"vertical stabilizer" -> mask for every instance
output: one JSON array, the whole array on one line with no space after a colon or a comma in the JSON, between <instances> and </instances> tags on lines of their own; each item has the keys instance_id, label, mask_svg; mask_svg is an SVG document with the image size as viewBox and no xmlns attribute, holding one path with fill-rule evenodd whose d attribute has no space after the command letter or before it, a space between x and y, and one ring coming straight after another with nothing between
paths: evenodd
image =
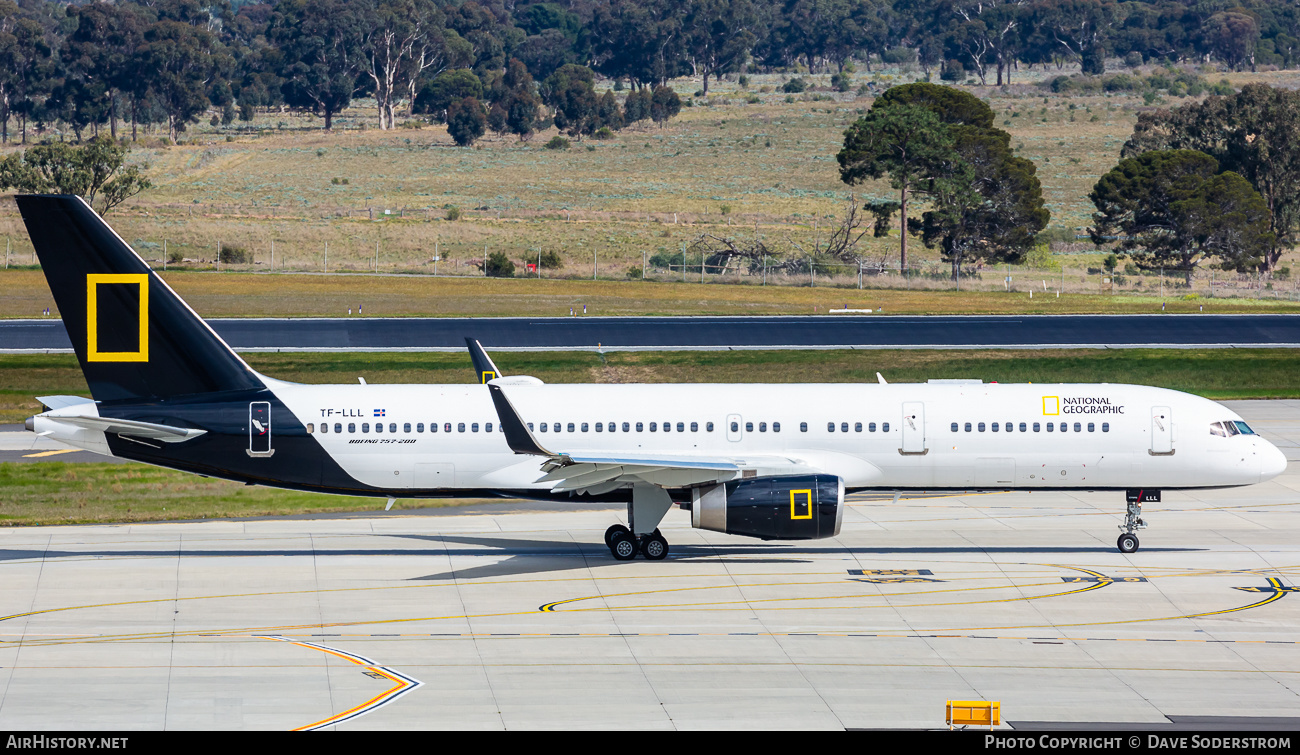
<instances>
[{"instance_id":1,"label":"vertical stabilizer","mask_svg":"<svg viewBox=\"0 0 1300 755\"><path fill-rule=\"evenodd\" d=\"M70 195L18 195L16 201L94 399L101 401L165 399L176 396L222 391L252 390L265 388L260 378L80 197Z\"/></svg>"}]
</instances>

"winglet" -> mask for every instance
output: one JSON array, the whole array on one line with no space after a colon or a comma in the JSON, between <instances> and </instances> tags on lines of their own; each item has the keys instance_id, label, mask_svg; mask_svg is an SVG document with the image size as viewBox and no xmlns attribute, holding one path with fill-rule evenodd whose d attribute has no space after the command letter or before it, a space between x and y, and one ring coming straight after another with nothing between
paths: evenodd
<instances>
[{"instance_id":1,"label":"winglet","mask_svg":"<svg viewBox=\"0 0 1300 755\"><path fill-rule=\"evenodd\" d=\"M465 341L470 353L476 376L482 385L492 380L503 376L477 339L466 337Z\"/></svg>"},{"instance_id":2,"label":"winglet","mask_svg":"<svg viewBox=\"0 0 1300 755\"><path fill-rule=\"evenodd\" d=\"M517 454L543 456L551 458L559 458L559 454L552 453L539 444L506 397L500 386L488 384L490 394L498 415L501 432L503 433L511 450Z\"/></svg>"},{"instance_id":3,"label":"winglet","mask_svg":"<svg viewBox=\"0 0 1300 755\"><path fill-rule=\"evenodd\" d=\"M880 372L877 372L876 375L878 379L879 384L887 384L887 382Z\"/></svg>"}]
</instances>

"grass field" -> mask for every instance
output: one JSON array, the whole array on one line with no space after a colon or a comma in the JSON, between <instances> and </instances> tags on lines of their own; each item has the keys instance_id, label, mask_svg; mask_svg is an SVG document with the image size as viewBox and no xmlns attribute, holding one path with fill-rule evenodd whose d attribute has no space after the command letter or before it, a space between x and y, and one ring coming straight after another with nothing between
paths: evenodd
<instances>
[{"instance_id":1,"label":"grass field","mask_svg":"<svg viewBox=\"0 0 1300 755\"><path fill-rule=\"evenodd\" d=\"M565 316L586 306L591 315L806 314L825 313L831 308L882 309L887 314L996 314L1152 313L1161 311L1227 313L1300 311L1300 301L1206 297L1166 288L1166 298L1157 296L1158 288L1146 296L1067 293L1057 298L1054 291L1038 291L1032 298L1027 291L956 291L872 288L866 289L655 282L457 278L381 275L279 275L251 273L167 272L162 277L203 317L283 316L343 316L360 306L367 316ZM9 317L35 317L48 307L57 312L43 274L37 270L13 270L0 273L0 312Z\"/></svg>"},{"instance_id":2,"label":"grass field","mask_svg":"<svg viewBox=\"0 0 1300 755\"><path fill-rule=\"evenodd\" d=\"M381 499L323 495L252 486L139 464L79 463L0 463L0 526L177 520L382 510L386 501ZM447 501L402 501L394 504L394 509L466 505L481 502L476 500Z\"/></svg>"},{"instance_id":3,"label":"grass field","mask_svg":"<svg viewBox=\"0 0 1300 755\"><path fill-rule=\"evenodd\" d=\"M156 187L109 215L114 227L147 258L162 261L164 248L181 253L192 267L210 267L218 243L249 249L257 262L243 269L270 270L272 242L277 270L318 271L327 269L432 272L436 252L439 274L475 276L485 250L503 250L520 265L543 251L559 251L564 265L546 275L558 277L623 279L649 255L678 252L701 232L736 236L761 235L770 244L800 258L815 251L849 195L834 158L848 125L872 103L870 96L823 92L796 97L759 89L779 87L783 76L755 76L748 92L722 81L708 100L688 97L697 83L676 81L679 92L695 103L664 128L630 128L611 141L585 141L564 152L542 149L551 131L526 142L491 136L472 149L454 147L442 125L390 131L357 130L373 113L364 100L343 115L334 133L320 132L318 120L274 114L259 117L251 131L195 126L186 145L136 150L136 158L147 163ZM1061 97L1035 87L1030 80L1061 71L1018 72L1016 84L1002 89L971 87L988 100L1021 155L1035 160L1054 227L1076 229L1088 225L1092 208L1085 196L1100 175L1113 166L1144 102L1131 94ZM1011 268L1015 281L1056 280L1064 266L1066 291L1094 290L1086 271L1101 259L1089 246L1078 254L1058 255L1044 270ZM14 263L30 262L30 244L11 203L0 205L0 231ZM897 265L897 238L868 238L863 241L867 258ZM914 73L878 72L857 74L854 82L883 87L915 77ZM912 244L912 261L934 276L943 273L937 254ZM1232 75L1238 84L1248 79L1295 85L1295 71ZM966 288L1002 288L1003 269L987 269ZM854 188L859 199L894 195L884 181ZM1120 291L1150 290L1155 281L1133 276L1117 286ZM25 301L2 299L0 316L30 313ZM897 275L869 281L872 285L903 288ZM947 288L943 280L913 280L911 287ZM465 213L455 223L442 219L452 205ZM852 285L853 277L841 276L831 284ZM806 285L798 276L783 282ZM825 87L826 75L811 78ZM469 303L460 312L480 311Z\"/></svg>"},{"instance_id":4,"label":"grass field","mask_svg":"<svg viewBox=\"0 0 1300 755\"><path fill-rule=\"evenodd\" d=\"M892 382L920 382L930 378L978 378L992 382L1099 382L1148 384L1190 392L1212 398L1300 398L1300 351L1283 349L1164 350L1121 349L1111 350L956 351L924 350L673 352L616 352L603 355L585 352L504 352L493 355L505 374L528 374L552 383L704 382L715 383L874 382L877 370ZM467 353L389 353L287 354L253 353L244 356L255 369L275 378L306 383L354 383L359 375L371 383L470 383L474 378ZM0 422L17 422L41 410L35 395L86 394L87 389L73 355L0 355Z\"/></svg>"}]
</instances>

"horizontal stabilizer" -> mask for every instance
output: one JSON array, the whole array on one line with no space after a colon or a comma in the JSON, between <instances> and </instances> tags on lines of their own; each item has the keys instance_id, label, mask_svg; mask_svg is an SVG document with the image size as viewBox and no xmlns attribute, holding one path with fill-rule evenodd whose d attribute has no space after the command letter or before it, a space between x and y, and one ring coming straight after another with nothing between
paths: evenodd
<instances>
[{"instance_id":1,"label":"horizontal stabilizer","mask_svg":"<svg viewBox=\"0 0 1300 755\"><path fill-rule=\"evenodd\" d=\"M45 396L43 397L36 397L38 401L49 410L53 410L88 403L95 403L94 399L76 396Z\"/></svg>"},{"instance_id":2,"label":"horizontal stabilizer","mask_svg":"<svg viewBox=\"0 0 1300 755\"><path fill-rule=\"evenodd\" d=\"M50 420L88 429L121 435L154 440L170 443L177 443L187 441L205 434L206 430L190 428L185 428L146 422L102 417L78 416L50 416Z\"/></svg>"}]
</instances>

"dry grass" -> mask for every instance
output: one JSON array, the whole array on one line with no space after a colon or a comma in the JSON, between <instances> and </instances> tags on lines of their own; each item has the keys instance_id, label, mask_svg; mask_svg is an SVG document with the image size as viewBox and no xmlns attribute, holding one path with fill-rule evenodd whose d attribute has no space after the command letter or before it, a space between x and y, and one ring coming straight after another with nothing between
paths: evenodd
<instances>
[{"instance_id":1,"label":"dry grass","mask_svg":"<svg viewBox=\"0 0 1300 755\"><path fill-rule=\"evenodd\" d=\"M318 120L274 114L259 117L250 133L194 126L192 144L136 150L135 158L147 162L156 187L109 216L116 229L147 258L161 261L164 244L201 266L210 265L218 244L242 246L254 252L257 270L269 270L272 241L278 270L321 271L329 245L329 270L372 270L377 264L380 271L432 271L435 252L443 258L438 273L474 276L485 249L502 250L520 265L544 251L558 251L565 265L550 276L590 278L594 261L602 277L621 279L654 253L674 253L701 232L762 236L778 248L811 250L825 237L828 220L839 215L850 188L840 182L835 156L847 127L872 101L848 92L823 101L755 91L781 85L782 76L753 76L749 92L719 81L707 107L700 99L666 127L626 129L610 142L586 141L567 151L544 150L545 132L528 142L490 136L472 149L454 147L442 125L392 131L356 130L374 113L365 100L344 114L335 133L321 132ZM1054 227L1086 227L1092 208L1086 197L1097 178L1113 166L1144 102L1129 93L1065 98L1033 87L1032 80L1061 73L1054 69L1016 73L1016 84L1003 89L971 88L989 102L1020 154L1036 161ZM0 236L11 243L14 262L30 262L30 243L11 204L0 205ZM1066 266L1065 290L1095 290L1100 282L1080 279L1100 258L1090 251L1056 258ZM864 240L866 257L897 264L897 237ZM886 86L915 76L882 72L857 74L854 82ZM1296 72L1233 75L1236 84L1252 79L1293 86ZM912 261L940 274L937 253L912 244ZM967 288L1001 288L1002 270L986 270L982 280L964 282ZM894 196L884 181L855 187L859 198ZM1012 269L1016 281L1059 279L1059 273ZM448 205L465 211L459 222L441 220ZM688 98L697 84L680 80L677 90ZM946 281L913 282L914 287L947 288ZM904 287L897 276L876 282L885 287ZM828 76L810 77L825 87Z\"/></svg>"},{"instance_id":2,"label":"dry grass","mask_svg":"<svg viewBox=\"0 0 1300 755\"><path fill-rule=\"evenodd\" d=\"M169 272L162 275L203 317L289 316L343 316L360 306L367 316L565 316L586 306L591 315L812 314L843 307L880 310L887 314L989 314L1148 313L1161 311L1162 302L1168 312L1287 312L1300 310L1300 302L1227 298L1182 298L1170 288L1167 300L1154 296L1039 293L1032 298L1025 292L869 288L861 291L850 288L705 284L672 282L454 278L400 275L295 275L199 272ZM34 270L0 272L0 317L34 317L48 306L58 315L43 275Z\"/></svg>"}]
</instances>

